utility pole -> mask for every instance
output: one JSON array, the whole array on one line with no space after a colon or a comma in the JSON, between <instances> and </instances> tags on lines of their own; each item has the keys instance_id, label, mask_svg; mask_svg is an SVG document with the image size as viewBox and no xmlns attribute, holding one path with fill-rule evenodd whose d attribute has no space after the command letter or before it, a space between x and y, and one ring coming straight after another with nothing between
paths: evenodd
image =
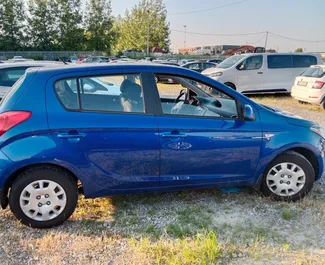
<instances>
[{"instance_id":1,"label":"utility pole","mask_svg":"<svg viewBox=\"0 0 325 265\"><path fill-rule=\"evenodd\" d=\"M186 42L186 27L188 26L184 25L183 28L184 26L184 31L185 35L184 40L184 52L185 54Z\"/></svg>"},{"instance_id":2,"label":"utility pole","mask_svg":"<svg viewBox=\"0 0 325 265\"><path fill-rule=\"evenodd\" d=\"M266 31L266 35L265 44L265 48L264 46L265 50L266 50L268 38L268 33L270 32Z\"/></svg>"},{"instance_id":3,"label":"utility pole","mask_svg":"<svg viewBox=\"0 0 325 265\"><path fill-rule=\"evenodd\" d=\"M148 15L147 28L147 56L149 56L149 49L150 33L150 17L149 10L147 11Z\"/></svg>"}]
</instances>

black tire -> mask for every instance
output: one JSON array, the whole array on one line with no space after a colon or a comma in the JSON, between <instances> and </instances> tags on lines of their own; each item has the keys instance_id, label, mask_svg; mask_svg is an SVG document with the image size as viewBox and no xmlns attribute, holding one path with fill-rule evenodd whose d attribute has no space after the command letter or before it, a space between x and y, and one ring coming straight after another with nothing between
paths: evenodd
<instances>
[{"instance_id":1,"label":"black tire","mask_svg":"<svg viewBox=\"0 0 325 265\"><path fill-rule=\"evenodd\" d=\"M23 172L13 183L11 187L9 198L9 203L11 210L17 219L22 223L28 226L35 228L50 228L59 225L63 223L71 216L75 209L77 204L78 198L78 191L77 184L76 180L65 171L55 167L49 166L38 166L29 169ZM23 211L20 205L20 196L24 189L30 184L39 180L45 180L52 181L60 185L63 189L66 195L66 204L62 211L59 215L52 219L45 221L34 220L26 215Z\"/></svg>"},{"instance_id":2,"label":"black tire","mask_svg":"<svg viewBox=\"0 0 325 265\"><path fill-rule=\"evenodd\" d=\"M320 105L321 108L324 112L325 110L325 98Z\"/></svg>"},{"instance_id":3,"label":"black tire","mask_svg":"<svg viewBox=\"0 0 325 265\"><path fill-rule=\"evenodd\" d=\"M276 200L283 201L295 201L299 200L305 196L312 188L315 180L315 173L313 168L311 164L305 157L298 153L293 151L287 151L274 159L266 169L264 173L261 187L261 191L265 196L270 197ZM276 194L268 187L267 182L267 175L272 168L277 165L281 163L292 163L300 167L304 171L305 175L305 183L303 187L302 187L300 191L290 196L282 195L281 196Z\"/></svg>"},{"instance_id":4,"label":"black tire","mask_svg":"<svg viewBox=\"0 0 325 265\"><path fill-rule=\"evenodd\" d=\"M236 90L236 86L232 83L226 82L227 83L223 83L234 90Z\"/></svg>"}]
</instances>

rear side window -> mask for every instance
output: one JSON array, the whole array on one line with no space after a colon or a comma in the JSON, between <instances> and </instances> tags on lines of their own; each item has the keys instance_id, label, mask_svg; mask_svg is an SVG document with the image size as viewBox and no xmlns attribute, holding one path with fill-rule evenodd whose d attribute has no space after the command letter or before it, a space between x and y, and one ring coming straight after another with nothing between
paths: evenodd
<instances>
[{"instance_id":1,"label":"rear side window","mask_svg":"<svg viewBox=\"0 0 325 265\"><path fill-rule=\"evenodd\" d=\"M61 80L55 83L55 90L60 101L65 108L71 110L79 110L103 112L121 112L144 113L144 107L142 87L140 74L128 74L126 75L120 75L98 76L84 77Z\"/></svg>"},{"instance_id":2,"label":"rear side window","mask_svg":"<svg viewBox=\"0 0 325 265\"><path fill-rule=\"evenodd\" d=\"M317 64L317 60L315 56L307 55L292 55L293 59L293 67L296 68L304 68L312 66L310 65L315 65Z\"/></svg>"},{"instance_id":3,"label":"rear side window","mask_svg":"<svg viewBox=\"0 0 325 265\"><path fill-rule=\"evenodd\" d=\"M14 85L14 84L25 72L27 68L28 67L21 67L19 68L1 69L0 70L0 86L6 86L10 87Z\"/></svg>"},{"instance_id":4,"label":"rear side window","mask_svg":"<svg viewBox=\"0 0 325 265\"><path fill-rule=\"evenodd\" d=\"M271 69L276 69L287 68L291 68L293 67L292 56L290 55L269 55L267 56L268 68Z\"/></svg>"}]
</instances>

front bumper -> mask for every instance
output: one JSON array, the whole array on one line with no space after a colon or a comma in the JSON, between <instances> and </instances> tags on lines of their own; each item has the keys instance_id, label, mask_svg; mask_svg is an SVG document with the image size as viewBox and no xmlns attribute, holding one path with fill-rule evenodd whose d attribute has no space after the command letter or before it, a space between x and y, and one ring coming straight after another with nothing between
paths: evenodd
<instances>
[{"instance_id":1,"label":"front bumper","mask_svg":"<svg viewBox=\"0 0 325 265\"><path fill-rule=\"evenodd\" d=\"M294 85L292 88L291 92L291 96L296 99L300 101L306 102L312 104L317 104L317 105L321 104L322 101L325 95L325 91L323 87L323 89L315 89L302 87Z\"/></svg>"}]
</instances>

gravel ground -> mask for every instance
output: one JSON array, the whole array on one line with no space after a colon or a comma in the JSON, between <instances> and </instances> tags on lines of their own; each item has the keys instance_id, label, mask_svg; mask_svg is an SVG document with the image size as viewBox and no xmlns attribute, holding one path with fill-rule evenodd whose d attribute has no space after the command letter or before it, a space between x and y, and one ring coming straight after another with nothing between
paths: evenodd
<instances>
[{"instance_id":1,"label":"gravel ground","mask_svg":"<svg viewBox=\"0 0 325 265\"><path fill-rule=\"evenodd\" d=\"M296 203L275 202L263 197L257 192L249 188L243 189L236 193L224 193L219 190L203 190L115 197L86 200L81 196L77 210L71 218L62 226L46 230L40 230L28 228L18 223L8 209L0 212L0 264L144 264L175 264L203 264L196 259L187 263L185 258L178 263L158 260L153 247L157 244L165 245L167 241L177 245L184 238L191 238L198 233L214 232L220 245L220 254L212 264L325 264L325 180L320 180L314 187L310 194L304 199ZM270 102L266 99L257 99L262 101L325 125L324 113L294 106L285 102ZM167 256L168 248L161 248L160 255ZM149 240L149 246L142 244L144 238Z\"/></svg>"}]
</instances>

